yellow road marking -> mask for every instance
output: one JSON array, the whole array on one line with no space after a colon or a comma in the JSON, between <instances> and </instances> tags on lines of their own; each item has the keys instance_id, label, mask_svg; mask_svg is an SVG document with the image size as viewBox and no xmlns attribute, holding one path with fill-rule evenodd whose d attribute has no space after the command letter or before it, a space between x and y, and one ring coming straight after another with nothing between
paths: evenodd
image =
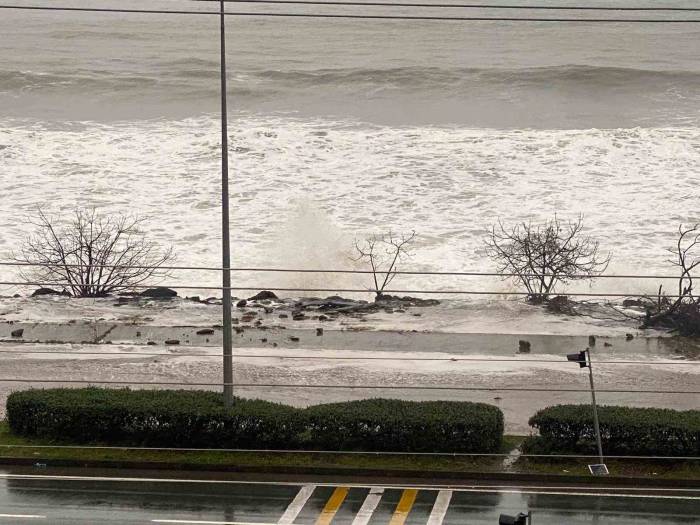
<instances>
[{"instance_id":1,"label":"yellow road marking","mask_svg":"<svg viewBox=\"0 0 700 525\"><path fill-rule=\"evenodd\" d=\"M316 522L316 525L330 525L330 523L345 499L349 491L349 487L337 487L332 494L322 511Z\"/></svg>"},{"instance_id":2,"label":"yellow road marking","mask_svg":"<svg viewBox=\"0 0 700 525\"><path fill-rule=\"evenodd\" d=\"M389 525L403 525L407 518L407 517L411 510L417 496L418 490L414 489L405 489L397 505Z\"/></svg>"}]
</instances>

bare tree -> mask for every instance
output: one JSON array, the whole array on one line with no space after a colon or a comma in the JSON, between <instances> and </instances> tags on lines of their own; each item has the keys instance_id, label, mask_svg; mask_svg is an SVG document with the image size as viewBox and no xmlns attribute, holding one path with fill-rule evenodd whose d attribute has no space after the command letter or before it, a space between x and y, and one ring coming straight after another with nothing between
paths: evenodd
<instances>
[{"instance_id":1,"label":"bare tree","mask_svg":"<svg viewBox=\"0 0 700 525\"><path fill-rule=\"evenodd\" d=\"M355 240L355 249L357 256L352 260L368 262L371 271L374 284L374 291L376 295L376 300L380 300L383 296L383 292L396 276L399 264L411 257L410 245L414 240L416 235L415 230L408 234L395 235L390 230L387 234L369 236L362 241Z\"/></svg>"},{"instance_id":2,"label":"bare tree","mask_svg":"<svg viewBox=\"0 0 700 525\"><path fill-rule=\"evenodd\" d=\"M68 221L57 222L40 210L35 218L30 218L29 222L36 230L26 238L19 253L13 256L16 261L28 265L19 273L24 281L63 287L77 297L97 297L131 289L168 274L160 268L172 258L172 248L161 249L156 243L148 240L140 229L143 219L122 214L101 216L95 209L76 208Z\"/></svg>"},{"instance_id":3,"label":"bare tree","mask_svg":"<svg viewBox=\"0 0 700 525\"><path fill-rule=\"evenodd\" d=\"M669 262L679 269L677 289L677 296L672 301L664 295L662 286L659 287L659 291L652 307L647 309L647 314L643 326L648 327L661 325L678 328L685 333L700 333L700 298L693 289L694 281L694 272L700 265L700 223L686 228L681 224L678 229L678 238L675 249L667 250L674 256Z\"/></svg>"},{"instance_id":4,"label":"bare tree","mask_svg":"<svg viewBox=\"0 0 700 525\"><path fill-rule=\"evenodd\" d=\"M558 284L564 284L571 281L592 279L605 271L611 258L611 254L601 255L598 241L582 234L583 226L583 215L572 221L562 221L557 216L540 225L524 222L507 229L500 220L494 227L486 240L487 252L497 263L500 272L512 274L526 288L529 301L536 303L546 302Z\"/></svg>"}]
</instances>

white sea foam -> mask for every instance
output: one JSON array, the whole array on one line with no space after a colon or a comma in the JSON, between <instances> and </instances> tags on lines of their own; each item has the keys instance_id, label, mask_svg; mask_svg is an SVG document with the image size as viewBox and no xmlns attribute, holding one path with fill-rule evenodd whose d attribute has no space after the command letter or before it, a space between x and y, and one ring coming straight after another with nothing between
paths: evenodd
<instances>
[{"instance_id":1,"label":"white sea foam","mask_svg":"<svg viewBox=\"0 0 700 525\"><path fill-rule=\"evenodd\" d=\"M600 130L506 130L435 127L384 127L348 121L271 116L236 115L231 120L231 172L233 257L235 265L334 268L353 268L350 258L353 238L375 232L417 230L418 242L411 268L431 270L493 270L491 262L484 257L483 240L488 228L500 217L506 222L543 219L556 213L567 219L585 211L587 231L601 240L602 249L615 253L609 272L670 273L664 248L672 247L679 222L700 221L697 190L700 179L700 129L643 128ZM127 211L149 216L148 233L161 242L174 244L178 264L217 266L220 262L220 198L218 122L212 115L198 118L101 124L86 122L51 124L34 121L0 120L0 174L4 189L0 215L0 258L6 259L28 231L22 217L39 208L58 214L78 205L95 205L108 211ZM364 279L331 276L297 277L260 274L242 277L235 282L270 288L287 285L367 286ZM492 288L504 291L510 286L495 280L451 279L435 277L403 277L393 285L397 288ZM607 280L596 283L592 289L629 293L654 290L659 283ZM178 272L170 281L208 285L219 283L215 272ZM13 270L1 268L3 280L13 278Z\"/></svg>"}]
</instances>

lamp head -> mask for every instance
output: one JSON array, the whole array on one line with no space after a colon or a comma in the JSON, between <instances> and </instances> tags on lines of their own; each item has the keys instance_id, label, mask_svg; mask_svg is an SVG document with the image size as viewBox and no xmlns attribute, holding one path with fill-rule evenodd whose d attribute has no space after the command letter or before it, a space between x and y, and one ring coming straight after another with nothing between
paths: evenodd
<instances>
[{"instance_id":1,"label":"lamp head","mask_svg":"<svg viewBox=\"0 0 700 525\"><path fill-rule=\"evenodd\" d=\"M580 352L571 354L567 354L567 360L573 362L578 362L581 369L582 368L587 367L587 356L585 350Z\"/></svg>"}]
</instances>

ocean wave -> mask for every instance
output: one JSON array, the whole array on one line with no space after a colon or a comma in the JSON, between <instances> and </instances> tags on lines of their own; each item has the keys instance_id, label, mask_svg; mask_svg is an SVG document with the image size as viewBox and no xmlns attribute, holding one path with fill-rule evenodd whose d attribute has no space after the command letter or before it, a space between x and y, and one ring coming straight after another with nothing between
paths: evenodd
<instances>
[{"instance_id":1,"label":"ocean wave","mask_svg":"<svg viewBox=\"0 0 700 525\"><path fill-rule=\"evenodd\" d=\"M229 75L233 85L244 88L256 86L265 92L318 87L362 87L371 86L434 90L467 88L479 85L483 87L519 84L548 86L562 84L601 86L613 84L636 86L675 85L696 89L700 82L700 71L647 70L642 69L580 65L564 65L530 68L466 68L404 67L383 69L361 68L349 68L306 70L265 70L233 73ZM52 88L63 85L111 89L147 87L158 83L186 85L193 82L194 87L206 87L219 76L219 64L214 60L189 59L167 62L147 74L138 72L126 73L103 70L87 70L44 72L20 70L0 70L0 91ZM201 80L205 86L195 84Z\"/></svg>"},{"instance_id":2,"label":"ocean wave","mask_svg":"<svg viewBox=\"0 0 700 525\"><path fill-rule=\"evenodd\" d=\"M382 69L348 68L309 70L272 70L256 72L255 76L264 80L294 84L313 85L382 84L404 85L410 87L433 87L448 86L466 82L499 83L523 82L547 84L554 82L566 82L600 84L614 82L637 83L653 81L660 81L676 83L700 83L700 72L627 68L584 65L559 65L552 66L525 68L449 68L427 67L405 67Z\"/></svg>"},{"instance_id":3,"label":"ocean wave","mask_svg":"<svg viewBox=\"0 0 700 525\"><path fill-rule=\"evenodd\" d=\"M484 253L484 236L499 216L508 224L529 220L538 222L558 213L566 219L585 211L586 231L601 242L601 250L614 250L610 273L669 273L665 250L674 246L678 223L698 222L697 201L700 127L666 128L507 130L425 126L378 126L343 120L286 118L235 113L230 123L231 151L236 183L232 190L232 228L236 233L236 263L249 266L340 267L349 261L354 240L366 234L417 229L418 237L412 267L430 270L493 270ZM173 244L181 265L210 265L218 259L220 135L218 115L180 120L126 121L109 125L86 122L62 128L39 121L0 119L0 138L5 204L0 206L0 223L6 225L0 243L0 255L7 256L27 234L25 224L17 220L43 204L55 212L69 210L74 202L149 216L148 233L165 244ZM399 286L406 289L456 287L510 291L509 285L500 281L446 280L437 276L402 276ZM287 276L249 276L249 282L266 283L269 287L304 284L313 287L358 287L367 283L332 280L327 276ZM631 293L656 293L658 282L603 280L571 290ZM185 272L176 276L183 282L212 283L199 272Z\"/></svg>"}]
</instances>

